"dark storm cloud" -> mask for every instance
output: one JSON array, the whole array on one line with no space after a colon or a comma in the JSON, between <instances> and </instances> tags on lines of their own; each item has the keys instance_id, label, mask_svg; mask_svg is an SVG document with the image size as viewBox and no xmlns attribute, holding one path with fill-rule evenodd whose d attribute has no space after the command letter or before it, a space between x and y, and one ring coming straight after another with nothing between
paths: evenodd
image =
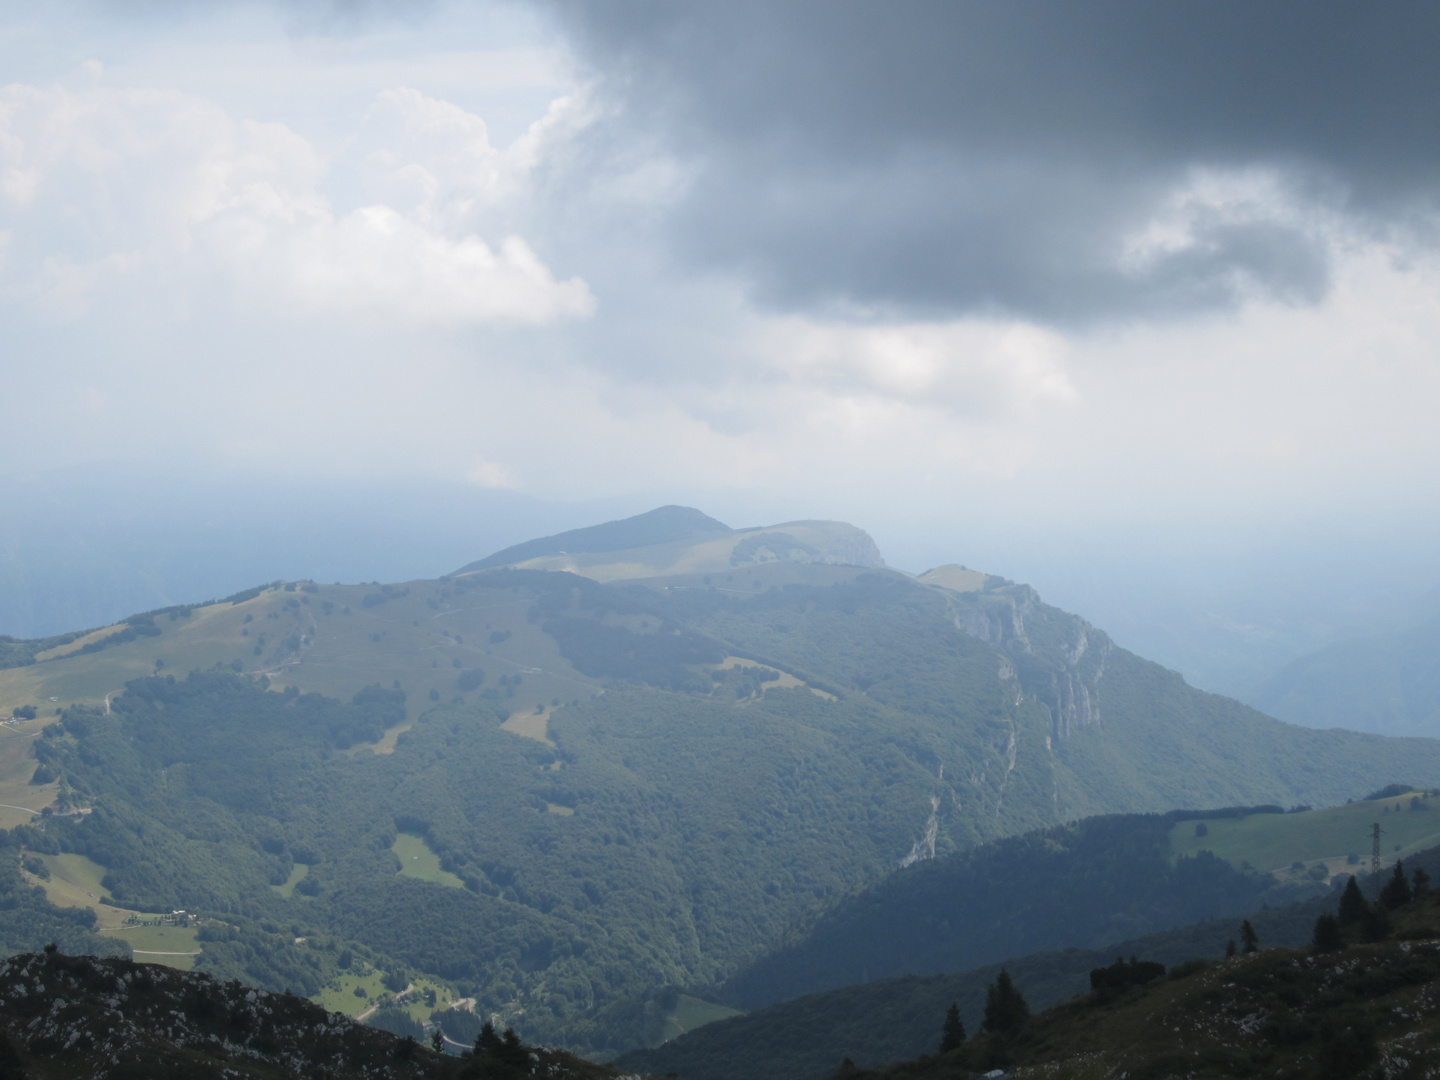
<instances>
[{"instance_id":1,"label":"dark storm cloud","mask_svg":"<svg viewBox=\"0 0 1440 1080\"><path fill-rule=\"evenodd\" d=\"M1206 308L1261 292L1304 303L1325 293L1329 255L1314 210L1340 210L1368 228L1410 227L1429 217L1440 176L1440 4L1220 1L1191 5L1122 0L1095 3L817 0L599 4L557 0L552 6L626 118L661 133L674 151L697 167L697 179L669 223L675 247L690 261L743 272L763 302L790 308L877 308L909 312L1009 311L1059 321ZM1289 214L1262 203L1189 220L1189 244L1125 260L1123 240L1145 226L1197 167L1232 171L1256 166L1278 176Z\"/></svg>"}]
</instances>

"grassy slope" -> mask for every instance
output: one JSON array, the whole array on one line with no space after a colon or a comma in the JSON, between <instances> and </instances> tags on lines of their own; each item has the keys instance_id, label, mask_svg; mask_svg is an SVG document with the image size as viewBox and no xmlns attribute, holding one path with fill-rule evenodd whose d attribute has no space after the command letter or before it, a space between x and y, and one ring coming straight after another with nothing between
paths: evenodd
<instances>
[{"instance_id":1,"label":"grassy slope","mask_svg":"<svg viewBox=\"0 0 1440 1080\"><path fill-rule=\"evenodd\" d=\"M400 861L401 866L400 873L405 876L451 888L464 888L464 882L454 874L441 869L440 859L425 843L423 837L402 833L397 838L391 849Z\"/></svg>"},{"instance_id":2,"label":"grassy slope","mask_svg":"<svg viewBox=\"0 0 1440 1080\"><path fill-rule=\"evenodd\" d=\"M1323 863L1330 874L1356 872L1356 867L1371 865L1371 824L1379 823L1382 828L1382 867L1390 867L1394 860L1440 844L1440 801L1420 793L1289 814L1254 814L1246 817L1190 820L1175 824L1170 833L1171 852L1179 856L1207 849L1238 866L1247 863L1263 872L1274 873L1281 881L1306 872L1290 870L1297 860L1309 868ZM1197 824L1203 824L1206 836L1197 835ZM1348 857L1358 856L1352 865Z\"/></svg>"},{"instance_id":3,"label":"grassy slope","mask_svg":"<svg viewBox=\"0 0 1440 1080\"><path fill-rule=\"evenodd\" d=\"M594 694L599 683L578 673L560 656L553 640L527 619L530 597L504 590L454 590L439 582L411 582L390 587L388 595L377 586L311 586L315 592L270 588L242 603L195 608L190 616L156 618L161 633L87 654L73 652L37 665L0 671L0 713L29 702L41 702L47 712L75 704L100 705L128 681L154 673L156 660L164 661L161 671L182 673L238 663L245 674L270 674L277 688L287 685L346 699L364 685L401 683L409 695L410 719L429 706L431 690L447 703L458 695L473 701L478 693L457 688L460 672L477 667L487 673L486 686L494 687L500 676L522 675L525 696L503 698L510 710ZM366 608L365 597L395 597Z\"/></svg>"},{"instance_id":4,"label":"grassy slope","mask_svg":"<svg viewBox=\"0 0 1440 1080\"><path fill-rule=\"evenodd\" d=\"M22 721L0 725L0 828L9 828L29 822L34 813L53 802L58 791L58 782L39 785L30 783L37 764L33 757L33 744L45 724L52 722L54 717L41 717L31 721ZM0 706L0 711L8 715L9 709ZM0 672L1 678L9 672Z\"/></svg>"}]
</instances>

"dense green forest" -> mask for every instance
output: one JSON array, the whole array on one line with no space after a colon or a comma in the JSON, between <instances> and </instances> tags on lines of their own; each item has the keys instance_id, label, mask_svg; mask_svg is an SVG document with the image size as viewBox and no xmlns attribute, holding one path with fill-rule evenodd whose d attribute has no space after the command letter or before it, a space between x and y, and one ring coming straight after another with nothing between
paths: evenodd
<instances>
[{"instance_id":1,"label":"dense green forest","mask_svg":"<svg viewBox=\"0 0 1440 1080\"><path fill-rule=\"evenodd\" d=\"M948 1004L958 1002L965 1027L972 1035L981 1031L987 990L1003 967L1034 1009L1042 1009L1088 991L1091 971L1132 956L1192 971L1191 960L1219 961L1240 937L1241 921L1238 917L1201 922L1092 949L1069 949L1018 956L969 970L933 975L909 975L865 982L809 995L706 1026L659 1047L628 1053L616 1063L623 1069L664 1075L673 1073L685 1080L793 1080L831 1076L845 1058L865 1068L935 1054ZM1278 946L1297 948L1311 941L1318 915L1336 910L1343 888L1337 886L1325 895L1257 911L1249 916L1263 949ZM1406 870L1425 869L1433 880L1440 871L1439 848L1407 861ZM1389 873L1363 883L1363 892L1373 901L1388 882Z\"/></svg>"},{"instance_id":2,"label":"dense green forest","mask_svg":"<svg viewBox=\"0 0 1440 1080\"><path fill-rule=\"evenodd\" d=\"M212 670L135 679L104 709L74 705L34 743L37 758L88 816L45 821L46 841L95 859L116 902L148 912L185 908L208 917L200 969L309 994L340 977L347 955L393 974L438 977L534 1037L588 1047L631 1045L648 1037L650 1003L668 986L708 993L747 968L758 1001L812 985L756 964L775 944L797 945L822 912L896 869L1096 813L1221 803L1335 802L1397 779L1440 783L1440 750L1434 744L1290 729L1123 652L1082 620L1042 605L1031 590L993 578L973 594L930 587L885 570L779 564L637 584L605 586L570 573L499 570L395 587L288 586L245 592L217 607L129 625L138 639L40 666L79 673L187 647L204 633L280 665L274 685L221 654ZM1102 898L1069 928L1090 943L1255 901L1257 884L1201 859L1157 874L1154 922L1099 917ZM949 964L1064 942L1061 917L1035 909L982 935L951 920ZM392 848L404 834L424 844L439 867L428 879L408 874ZM1053 891L1078 889L1084 874L1021 844ZM282 687L288 674L332 687L361 671L342 696ZM827 979L856 977L855 959L836 949ZM985 887L1008 887L1008 869Z\"/></svg>"},{"instance_id":3,"label":"dense green forest","mask_svg":"<svg viewBox=\"0 0 1440 1080\"><path fill-rule=\"evenodd\" d=\"M894 975L952 972L1016 955L1067 946L1087 948L1217 916L1245 913L1327 891L1323 885L1279 886L1271 875L1240 871L1204 850L1193 858L1171 859L1167 835L1179 814L1099 817L995 842L898 871L871 888L837 903L809 927L730 979L720 988L723 999L747 1011L806 994Z\"/></svg>"}]
</instances>

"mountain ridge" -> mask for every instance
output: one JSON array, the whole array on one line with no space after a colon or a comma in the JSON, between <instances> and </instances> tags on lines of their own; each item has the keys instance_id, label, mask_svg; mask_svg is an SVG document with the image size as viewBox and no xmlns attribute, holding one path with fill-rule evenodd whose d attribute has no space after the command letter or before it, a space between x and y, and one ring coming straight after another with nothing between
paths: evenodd
<instances>
[{"instance_id":1,"label":"mountain ridge","mask_svg":"<svg viewBox=\"0 0 1440 1080\"><path fill-rule=\"evenodd\" d=\"M544 556L572 553L602 553L685 540L712 533L723 534L737 531L696 509L670 504L630 517L521 542L470 563L453 572L451 576L501 566L524 562Z\"/></svg>"},{"instance_id":2,"label":"mountain ridge","mask_svg":"<svg viewBox=\"0 0 1440 1080\"><path fill-rule=\"evenodd\" d=\"M0 709L32 701L42 715L11 727L0 742L0 804L92 811L30 823L28 812L3 810L67 857L88 859L113 898L141 908L214 912L231 928L200 943L199 968L338 998L365 987L336 958L346 951L387 976L436 979L543 1039L566 1040L596 1010L664 986L712 986L771 948L792 926L906 860L921 861L1082 816L1210 804L1337 802L1397 779L1440 786L1440 744L1292 728L1233 701L1201 693L1020 584L956 569L928 582L846 557L866 534L840 523L792 523L652 546L649 562L622 548L610 584L575 572L499 566L442 579L366 585L270 584L210 605L153 611L0 674ZM291 952L294 937L333 941L335 952Z\"/></svg>"}]
</instances>

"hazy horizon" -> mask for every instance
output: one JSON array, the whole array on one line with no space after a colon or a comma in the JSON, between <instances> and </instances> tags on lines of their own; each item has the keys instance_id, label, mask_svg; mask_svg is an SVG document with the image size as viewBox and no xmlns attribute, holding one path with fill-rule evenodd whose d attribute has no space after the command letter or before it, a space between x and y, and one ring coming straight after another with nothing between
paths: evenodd
<instances>
[{"instance_id":1,"label":"hazy horizon","mask_svg":"<svg viewBox=\"0 0 1440 1080\"><path fill-rule=\"evenodd\" d=\"M432 575L526 537L682 502L739 525L821 516L865 527L892 564L912 572L955 560L1024 581L1198 684L1231 692L1319 644L1392 624L1440 580L1432 553L1440 459L1435 132L1434 14L1419 9L1368 19L1342 4L1217 4L1203 21L1181 10L1111 2L1107 21L1044 5L914 4L898 19L862 4L600 6L568 3L95 3L0 8L0 280L7 398L0 632L24 635L70 627L71 613L125 614L143 596L173 601L277 576L377 578Z\"/></svg>"}]
</instances>

